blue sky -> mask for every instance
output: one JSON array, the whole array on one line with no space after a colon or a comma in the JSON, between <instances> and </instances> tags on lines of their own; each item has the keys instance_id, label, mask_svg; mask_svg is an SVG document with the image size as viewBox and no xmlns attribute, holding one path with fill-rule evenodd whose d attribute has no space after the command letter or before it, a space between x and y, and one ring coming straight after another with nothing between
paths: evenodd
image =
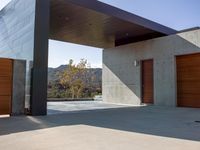
<instances>
[{"instance_id":1,"label":"blue sky","mask_svg":"<svg viewBox=\"0 0 200 150\"><path fill-rule=\"evenodd\" d=\"M92 68L97 68L102 67L102 50L97 48L85 46L74 44L64 42L56 41L49 40L49 66L52 67L56 67L62 64L67 64L69 61L69 59L73 59L75 63L79 62L81 58L87 59L90 64Z\"/></svg>"},{"instance_id":2,"label":"blue sky","mask_svg":"<svg viewBox=\"0 0 200 150\"><path fill-rule=\"evenodd\" d=\"M200 0L99 0L101 1L122 9L151 20L172 28L177 30L181 30L193 27L200 26ZM72 44L50 40L49 45L49 67L56 67L69 61L69 59L74 59L76 63L82 58L86 58L90 63L92 67L101 67L102 61L102 50L100 49ZM0 0L0 10L6 3L11 0Z\"/></svg>"},{"instance_id":3,"label":"blue sky","mask_svg":"<svg viewBox=\"0 0 200 150\"><path fill-rule=\"evenodd\" d=\"M200 26L200 0L98 0L112 5L130 12L135 14L146 18L159 23L177 30L180 30L197 26Z\"/></svg>"}]
</instances>

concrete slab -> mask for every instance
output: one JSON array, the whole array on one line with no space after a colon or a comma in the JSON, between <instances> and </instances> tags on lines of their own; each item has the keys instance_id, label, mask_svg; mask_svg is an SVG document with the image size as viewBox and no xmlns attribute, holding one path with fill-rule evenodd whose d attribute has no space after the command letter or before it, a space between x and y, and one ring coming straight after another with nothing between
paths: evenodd
<instances>
[{"instance_id":1,"label":"concrete slab","mask_svg":"<svg viewBox=\"0 0 200 150\"><path fill-rule=\"evenodd\" d=\"M22 117L0 118L0 149L7 150L20 150L24 149L35 150L67 150L65 149L74 150L123 150L121 149L130 150L143 150L147 149L152 150L196 150L200 150L200 124L195 122L196 120L200 120L200 109L175 108L149 106L147 107L116 108L105 110L88 111L77 113L73 113L61 114L37 117Z\"/></svg>"},{"instance_id":2,"label":"concrete slab","mask_svg":"<svg viewBox=\"0 0 200 150\"><path fill-rule=\"evenodd\" d=\"M106 103L102 101L69 101L67 102L48 102L47 105L48 115L57 114L66 113L70 113L80 111L97 110L103 109L118 108L128 107L128 105L124 105L114 104Z\"/></svg>"}]
</instances>

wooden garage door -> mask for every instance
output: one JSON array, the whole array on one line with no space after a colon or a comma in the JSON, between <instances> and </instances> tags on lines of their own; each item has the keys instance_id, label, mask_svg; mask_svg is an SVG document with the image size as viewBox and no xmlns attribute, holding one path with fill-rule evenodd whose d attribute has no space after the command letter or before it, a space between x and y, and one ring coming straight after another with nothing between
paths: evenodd
<instances>
[{"instance_id":1,"label":"wooden garage door","mask_svg":"<svg viewBox=\"0 0 200 150\"><path fill-rule=\"evenodd\" d=\"M153 101L153 60L146 60L142 61L142 102L145 103L151 103L152 105Z\"/></svg>"},{"instance_id":2,"label":"wooden garage door","mask_svg":"<svg viewBox=\"0 0 200 150\"><path fill-rule=\"evenodd\" d=\"M191 55L179 56L176 58L177 68L177 105L181 107L200 107L200 54L193 54Z\"/></svg>"},{"instance_id":3,"label":"wooden garage door","mask_svg":"<svg viewBox=\"0 0 200 150\"><path fill-rule=\"evenodd\" d=\"M11 110L11 106L12 90L12 60L8 59L4 59L0 58L0 115L9 114L10 114Z\"/></svg>"}]
</instances>

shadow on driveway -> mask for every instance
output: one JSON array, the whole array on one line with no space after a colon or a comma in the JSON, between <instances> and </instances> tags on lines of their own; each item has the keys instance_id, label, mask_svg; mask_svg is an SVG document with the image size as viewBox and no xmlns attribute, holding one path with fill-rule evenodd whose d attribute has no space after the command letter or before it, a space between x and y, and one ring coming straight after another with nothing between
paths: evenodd
<instances>
[{"instance_id":1,"label":"shadow on driveway","mask_svg":"<svg viewBox=\"0 0 200 150\"><path fill-rule=\"evenodd\" d=\"M116 108L104 110L87 111L72 113L51 115L47 116L41 116L37 117L27 116L16 117L4 118L0 118L0 135L4 135L21 132L42 129L56 127L60 126L77 125L86 125L106 128L139 133L168 137L175 138L184 139L196 141L200 141L200 123L194 122L200 119L200 109L180 108L157 107L155 106L145 106L147 107Z\"/></svg>"}]
</instances>

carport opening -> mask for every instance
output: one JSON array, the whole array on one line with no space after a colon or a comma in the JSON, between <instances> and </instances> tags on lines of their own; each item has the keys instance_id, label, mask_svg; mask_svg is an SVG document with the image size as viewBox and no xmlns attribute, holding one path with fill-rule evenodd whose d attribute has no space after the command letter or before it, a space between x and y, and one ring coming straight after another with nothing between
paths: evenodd
<instances>
[{"instance_id":1,"label":"carport opening","mask_svg":"<svg viewBox=\"0 0 200 150\"><path fill-rule=\"evenodd\" d=\"M47 90L48 95L47 104L48 114L59 113L67 111L75 111L95 109L99 107L103 108L103 105L94 105L102 102L102 49L93 47L86 46L53 40L49 40L49 53L48 74L48 92Z\"/></svg>"},{"instance_id":2,"label":"carport opening","mask_svg":"<svg viewBox=\"0 0 200 150\"><path fill-rule=\"evenodd\" d=\"M150 21L128 13L120 10L116 8L102 3L98 1L91 2L79 1L63 1L51 0L50 7L50 26L49 39L74 43L107 49L126 44L145 40L163 36L168 35L172 33L176 33L176 31ZM66 54L59 52L61 50L59 48L55 48L53 54L52 50L53 45L51 40L50 40L49 55L55 59L59 59L64 56L66 56L63 63L59 65L68 63L70 59L75 59L72 57L67 57L72 55L69 53L75 52L79 57L80 53L75 51L78 48L66 48ZM78 64L81 58L88 59L84 56L89 56L95 58L92 54L87 54L84 49L82 52L83 56L78 58L79 60L74 60L75 64ZM54 90L52 85L48 85L48 94L49 98ZM64 92L64 98L69 98L74 99L74 96L68 96ZM105 106L99 106L102 108L107 108L108 105L113 105L110 107L119 107L115 105L109 104L104 107ZM77 108L80 106L73 103L71 104ZM95 94L90 94L90 98L94 98ZM55 97L63 98L60 94ZM49 60L49 64L53 62L50 58ZM87 63L91 63L92 67L92 63L89 59ZM59 91L64 88L59 87ZM95 104L93 107L94 108L98 107ZM109 95L112 98L113 93ZM98 96L99 92L96 91ZM49 71L52 69L50 67ZM48 104L48 109L50 108ZM63 105L59 107L64 107ZM60 56L56 55L60 54ZM75 78L78 76L74 76ZM60 86L60 82L58 85ZM108 97L108 95L105 96Z\"/></svg>"}]
</instances>

